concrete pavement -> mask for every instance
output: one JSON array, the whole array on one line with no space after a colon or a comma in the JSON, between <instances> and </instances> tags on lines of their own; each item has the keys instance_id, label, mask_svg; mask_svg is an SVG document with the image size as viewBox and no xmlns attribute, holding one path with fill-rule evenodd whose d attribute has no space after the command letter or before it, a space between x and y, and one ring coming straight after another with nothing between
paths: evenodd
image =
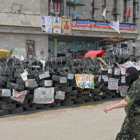
<instances>
[{"instance_id":1,"label":"concrete pavement","mask_svg":"<svg viewBox=\"0 0 140 140\"><path fill-rule=\"evenodd\" d=\"M110 101L102 102L95 104L91 104L66 108L62 108L44 111L38 112L33 112L30 114L25 114L3 117L5 118L0 118L0 140L114 140L117 133L120 129L125 115L124 109L119 109L113 110L110 112L106 114L103 112L103 108L105 105L114 103L119 101L120 100L116 100L114 101Z\"/></svg>"}]
</instances>

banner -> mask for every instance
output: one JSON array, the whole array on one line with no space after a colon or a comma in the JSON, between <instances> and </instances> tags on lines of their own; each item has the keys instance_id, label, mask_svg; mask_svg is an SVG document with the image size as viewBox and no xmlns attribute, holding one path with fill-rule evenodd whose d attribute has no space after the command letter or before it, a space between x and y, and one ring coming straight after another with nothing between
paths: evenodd
<instances>
[{"instance_id":1,"label":"banner","mask_svg":"<svg viewBox=\"0 0 140 140\"><path fill-rule=\"evenodd\" d=\"M73 28L74 27L84 27L95 28L110 29L112 30L112 27L110 27L114 25L111 23L112 24L103 22L98 22L84 21L80 20L76 21L74 20L71 22ZM137 25L129 24L119 24L119 29L122 30L128 30L133 31L137 30Z\"/></svg>"},{"instance_id":2,"label":"banner","mask_svg":"<svg viewBox=\"0 0 140 140\"><path fill-rule=\"evenodd\" d=\"M11 99L21 103L24 103L25 98L27 94L27 90L21 91L19 92L14 89L13 90L12 94Z\"/></svg>"},{"instance_id":3,"label":"banner","mask_svg":"<svg viewBox=\"0 0 140 140\"><path fill-rule=\"evenodd\" d=\"M107 6L107 4L104 9L102 14L106 20L106 18Z\"/></svg>"},{"instance_id":4,"label":"banner","mask_svg":"<svg viewBox=\"0 0 140 140\"><path fill-rule=\"evenodd\" d=\"M62 33L65 34L70 34L71 36L71 19L69 18L64 18L64 16L61 20L62 26Z\"/></svg>"},{"instance_id":5,"label":"banner","mask_svg":"<svg viewBox=\"0 0 140 140\"><path fill-rule=\"evenodd\" d=\"M76 74L75 77L77 86L80 88L84 88L82 89L87 88L94 89L94 76L93 75L85 74Z\"/></svg>"},{"instance_id":6,"label":"banner","mask_svg":"<svg viewBox=\"0 0 140 140\"><path fill-rule=\"evenodd\" d=\"M52 16L41 16L41 25L42 31L48 33L52 33Z\"/></svg>"},{"instance_id":7,"label":"banner","mask_svg":"<svg viewBox=\"0 0 140 140\"><path fill-rule=\"evenodd\" d=\"M111 21L110 24L111 28L112 28L117 32L120 34L120 26L119 21Z\"/></svg>"},{"instance_id":8,"label":"banner","mask_svg":"<svg viewBox=\"0 0 140 140\"><path fill-rule=\"evenodd\" d=\"M53 17L53 33L61 33L61 18L59 17Z\"/></svg>"}]
</instances>

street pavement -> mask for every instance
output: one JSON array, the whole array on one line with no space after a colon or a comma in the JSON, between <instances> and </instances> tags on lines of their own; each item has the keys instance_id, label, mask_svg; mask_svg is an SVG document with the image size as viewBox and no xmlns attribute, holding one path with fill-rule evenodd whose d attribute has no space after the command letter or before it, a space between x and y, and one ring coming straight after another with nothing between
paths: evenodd
<instances>
[{"instance_id":1,"label":"street pavement","mask_svg":"<svg viewBox=\"0 0 140 140\"><path fill-rule=\"evenodd\" d=\"M57 108L50 110L35 112L26 113L17 115L9 116L4 117L0 118L0 140L115 140L115 136L119 131L123 122L125 115L124 109L117 109L107 113L107 114L103 112L103 107L106 105L112 104L117 102L121 99L116 99L118 100L98 102L90 104L87 104L69 107L62 108Z\"/></svg>"}]
</instances>

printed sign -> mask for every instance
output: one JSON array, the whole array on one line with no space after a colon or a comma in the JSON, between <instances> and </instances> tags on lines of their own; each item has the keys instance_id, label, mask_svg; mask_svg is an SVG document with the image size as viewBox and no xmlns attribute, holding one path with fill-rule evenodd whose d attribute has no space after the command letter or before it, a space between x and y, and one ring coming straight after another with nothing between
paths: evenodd
<instances>
[{"instance_id":1,"label":"printed sign","mask_svg":"<svg viewBox=\"0 0 140 140\"><path fill-rule=\"evenodd\" d=\"M101 74L98 78L98 82L101 82L102 77Z\"/></svg>"},{"instance_id":2,"label":"printed sign","mask_svg":"<svg viewBox=\"0 0 140 140\"><path fill-rule=\"evenodd\" d=\"M61 33L61 17L53 17L53 33Z\"/></svg>"},{"instance_id":3,"label":"printed sign","mask_svg":"<svg viewBox=\"0 0 140 140\"><path fill-rule=\"evenodd\" d=\"M25 98L27 94L27 90L19 92L18 92L14 89L13 88L13 92L11 98L11 99L21 103L24 103Z\"/></svg>"},{"instance_id":4,"label":"printed sign","mask_svg":"<svg viewBox=\"0 0 140 140\"><path fill-rule=\"evenodd\" d=\"M111 90L118 90L118 79L113 78L109 78L108 83L108 89Z\"/></svg>"},{"instance_id":5,"label":"printed sign","mask_svg":"<svg viewBox=\"0 0 140 140\"><path fill-rule=\"evenodd\" d=\"M45 73L46 78L49 78L50 77L50 73L51 72L47 71Z\"/></svg>"},{"instance_id":6,"label":"printed sign","mask_svg":"<svg viewBox=\"0 0 140 140\"><path fill-rule=\"evenodd\" d=\"M83 74L76 74L75 77L77 86L84 89L85 88L95 89L94 88L94 76L93 75Z\"/></svg>"},{"instance_id":7,"label":"printed sign","mask_svg":"<svg viewBox=\"0 0 140 140\"><path fill-rule=\"evenodd\" d=\"M108 70L108 74L112 74L112 69L110 67Z\"/></svg>"},{"instance_id":8,"label":"printed sign","mask_svg":"<svg viewBox=\"0 0 140 140\"><path fill-rule=\"evenodd\" d=\"M54 88L38 88L34 90L34 96L33 103L40 104L50 104L54 103Z\"/></svg>"},{"instance_id":9,"label":"printed sign","mask_svg":"<svg viewBox=\"0 0 140 140\"><path fill-rule=\"evenodd\" d=\"M129 86L119 86L120 95L123 97L125 97L127 93L128 87Z\"/></svg>"},{"instance_id":10,"label":"printed sign","mask_svg":"<svg viewBox=\"0 0 140 140\"><path fill-rule=\"evenodd\" d=\"M121 71L120 70L119 68L115 68L114 72L114 76L115 75L119 76Z\"/></svg>"},{"instance_id":11,"label":"printed sign","mask_svg":"<svg viewBox=\"0 0 140 140\"><path fill-rule=\"evenodd\" d=\"M11 90L9 89L1 89L0 96L5 97L10 97L11 95Z\"/></svg>"},{"instance_id":12,"label":"printed sign","mask_svg":"<svg viewBox=\"0 0 140 140\"><path fill-rule=\"evenodd\" d=\"M121 83L126 83L125 78L125 76L121 76Z\"/></svg>"},{"instance_id":13,"label":"printed sign","mask_svg":"<svg viewBox=\"0 0 140 140\"><path fill-rule=\"evenodd\" d=\"M60 79L60 83L65 84L63 83L67 83L67 78L65 77L61 77Z\"/></svg>"},{"instance_id":14,"label":"printed sign","mask_svg":"<svg viewBox=\"0 0 140 140\"><path fill-rule=\"evenodd\" d=\"M108 80L108 76L106 75L102 75L102 80L103 78L104 82L107 82Z\"/></svg>"},{"instance_id":15,"label":"printed sign","mask_svg":"<svg viewBox=\"0 0 140 140\"><path fill-rule=\"evenodd\" d=\"M56 91L55 99L64 100L65 98L65 92L61 91Z\"/></svg>"},{"instance_id":16,"label":"printed sign","mask_svg":"<svg viewBox=\"0 0 140 140\"><path fill-rule=\"evenodd\" d=\"M45 74L44 73L42 74L39 75L40 80L45 78Z\"/></svg>"},{"instance_id":17,"label":"printed sign","mask_svg":"<svg viewBox=\"0 0 140 140\"><path fill-rule=\"evenodd\" d=\"M71 19L69 18L62 18L61 25L62 23L62 33L65 34L70 34L71 36Z\"/></svg>"},{"instance_id":18,"label":"printed sign","mask_svg":"<svg viewBox=\"0 0 140 140\"><path fill-rule=\"evenodd\" d=\"M74 74L68 74L68 79L72 80L73 78L74 80Z\"/></svg>"},{"instance_id":19,"label":"printed sign","mask_svg":"<svg viewBox=\"0 0 140 140\"><path fill-rule=\"evenodd\" d=\"M42 31L48 33L52 33L52 16L41 16L41 25Z\"/></svg>"}]
</instances>

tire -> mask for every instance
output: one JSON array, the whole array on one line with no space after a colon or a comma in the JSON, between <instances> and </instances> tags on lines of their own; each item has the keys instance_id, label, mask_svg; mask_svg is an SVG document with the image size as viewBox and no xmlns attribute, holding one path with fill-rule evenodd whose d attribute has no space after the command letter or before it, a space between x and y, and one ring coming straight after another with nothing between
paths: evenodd
<instances>
[{"instance_id":1,"label":"tire","mask_svg":"<svg viewBox=\"0 0 140 140\"><path fill-rule=\"evenodd\" d=\"M96 82L95 84L95 88L99 88L101 84L101 82Z\"/></svg>"},{"instance_id":2,"label":"tire","mask_svg":"<svg viewBox=\"0 0 140 140\"><path fill-rule=\"evenodd\" d=\"M0 110L0 116L3 116L7 114L8 113L4 110Z\"/></svg>"},{"instance_id":3,"label":"tire","mask_svg":"<svg viewBox=\"0 0 140 140\"><path fill-rule=\"evenodd\" d=\"M108 89L108 87L104 86L102 88L103 91L107 91Z\"/></svg>"},{"instance_id":4,"label":"tire","mask_svg":"<svg viewBox=\"0 0 140 140\"><path fill-rule=\"evenodd\" d=\"M16 109L16 104L2 104L2 110L12 110Z\"/></svg>"},{"instance_id":5,"label":"tire","mask_svg":"<svg viewBox=\"0 0 140 140\"><path fill-rule=\"evenodd\" d=\"M74 103L77 104L84 104L85 102L86 101L81 98L78 98L74 100Z\"/></svg>"},{"instance_id":6,"label":"tire","mask_svg":"<svg viewBox=\"0 0 140 140\"><path fill-rule=\"evenodd\" d=\"M71 95L78 95L78 90L72 90L70 94Z\"/></svg>"},{"instance_id":7,"label":"tire","mask_svg":"<svg viewBox=\"0 0 140 140\"><path fill-rule=\"evenodd\" d=\"M22 113L23 111L23 107L20 107L16 108L16 109L11 111L12 114Z\"/></svg>"},{"instance_id":8,"label":"tire","mask_svg":"<svg viewBox=\"0 0 140 140\"><path fill-rule=\"evenodd\" d=\"M97 95L100 93L100 89L94 89L90 91L92 93L90 94Z\"/></svg>"},{"instance_id":9,"label":"tire","mask_svg":"<svg viewBox=\"0 0 140 140\"><path fill-rule=\"evenodd\" d=\"M69 99L64 99L66 100L62 101L62 105L65 106L69 106L74 104L74 102L73 101Z\"/></svg>"}]
</instances>

